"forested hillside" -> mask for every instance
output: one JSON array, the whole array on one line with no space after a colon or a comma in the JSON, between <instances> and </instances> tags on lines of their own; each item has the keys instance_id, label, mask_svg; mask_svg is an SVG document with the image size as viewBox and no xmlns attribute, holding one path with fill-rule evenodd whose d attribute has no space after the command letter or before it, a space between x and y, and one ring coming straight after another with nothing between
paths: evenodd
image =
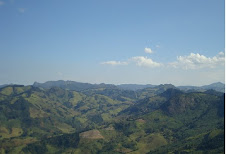
<instances>
[{"instance_id":1,"label":"forested hillside","mask_svg":"<svg viewBox=\"0 0 226 154\"><path fill-rule=\"evenodd\" d=\"M32 153L119 153L190 153L194 152L205 153L224 153L224 109L225 97L224 93L211 90L200 92L194 92L182 91L170 84L162 85L135 90L123 89L113 85L95 85L87 84L87 88L82 88L75 90L70 85L64 86L38 87L36 82L36 86L10 85L0 88L0 153Z\"/></svg>"}]
</instances>

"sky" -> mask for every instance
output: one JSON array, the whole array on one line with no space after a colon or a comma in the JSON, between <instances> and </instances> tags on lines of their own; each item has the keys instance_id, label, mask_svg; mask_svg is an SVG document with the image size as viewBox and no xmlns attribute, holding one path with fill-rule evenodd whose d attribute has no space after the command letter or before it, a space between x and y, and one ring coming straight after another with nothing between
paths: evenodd
<instances>
[{"instance_id":1,"label":"sky","mask_svg":"<svg viewBox=\"0 0 226 154\"><path fill-rule=\"evenodd\" d=\"M225 82L225 0L131 0L23 0L0 0L0 84L9 84L9 83L30 85L36 81L40 82L60 80L69 80L81 82L96 83L123 84L163 84L170 83L176 85L206 85L215 82Z\"/></svg>"}]
</instances>

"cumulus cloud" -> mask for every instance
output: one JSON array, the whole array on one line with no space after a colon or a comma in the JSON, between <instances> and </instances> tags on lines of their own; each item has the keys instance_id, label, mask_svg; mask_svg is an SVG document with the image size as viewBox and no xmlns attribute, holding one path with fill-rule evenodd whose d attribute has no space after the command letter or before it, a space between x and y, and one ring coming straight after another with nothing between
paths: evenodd
<instances>
[{"instance_id":1,"label":"cumulus cloud","mask_svg":"<svg viewBox=\"0 0 226 154\"><path fill-rule=\"evenodd\" d=\"M156 62L155 62L151 59L146 57L140 56L136 56L138 57L133 57L129 59L128 60L123 62L119 61L109 61L103 62L100 64L109 65L115 66L122 65L127 65L131 63L135 63L137 66L146 67L154 68L155 67L159 67L163 65L163 64Z\"/></svg>"},{"instance_id":2,"label":"cumulus cloud","mask_svg":"<svg viewBox=\"0 0 226 154\"><path fill-rule=\"evenodd\" d=\"M0 1L0 6L4 5L5 3L2 1Z\"/></svg>"},{"instance_id":3,"label":"cumulus cloud","mask_svg":"<svg viewBox=\"0 0 226 154\"><path fill-rule=\"evenodd\" d=\"M224 66L225 62L225 56L224 52L220 52L215 56L211 57L207 57L198 53L190 53L190 55L186 56L179 56L176 61L167 64L167 65L162 63L156 62L154 61L150 58L142 56L137 56L130 58L127 60L122 62L120 61L109 61L103 62L100 64L116 66L123 65L127 65L133 63L137 65L137 66L144 67L154 68L163 66L167 66L169 67L185 69L185 70L192 69L212 68L216 68L220 66Z\"/></svg>"},{"instance_id":4,"label":"cumulus cloud","mask_svg":"<svg viewBox=\"0 0 226 154\"><path fill-rule=\"evenodd\" d=\"M151 59L146 57L140 56L136 56L138 57L132 57L130 60L133 62L135 62L137 66L141 66L150 67L155 68L153 67L158 67L162 66L162 64L157 62L155 62Z\"/></svg>"},{"instance_id":5,"label":"cumulus cloud","mask_svg":"<svg viewBox=\"0 0 226 154\"><path fill-rule=\"evenodd\" d=\"M152 48L147 48L147 47L144 49L145 53L150 53L150 54L154 52L150 49Z\"/></svg>"},{"instance_id":6,"label":"cumulus cloud","mask_svg":"<svg viewBox=\"0 0 226 154\"><path fill-rule=\"evenodd\" d=\"M218 66L224 66L225 62L225 57L223 52L221 52L216 55L217 56L211 57L207 57L203 55L198 54L200 53L194 54L196 53L191 53L190 55L186 56L181 56L177 57L177 61L170 63L169 62L169 66L176 68L191 69L209 68L216 68Z\"/></svg>"},{"instance_id":7,"label":"cumulus cloud","mask_svg":"<svg viewBox=\"0 0 226 154\"><path fill-rule=\"evenodd\" d=\"M100 63L103 64L116 66L119 65L127 65L128 63L127 62L113 61L108 61Z\"/></svg>"}]
</instances>

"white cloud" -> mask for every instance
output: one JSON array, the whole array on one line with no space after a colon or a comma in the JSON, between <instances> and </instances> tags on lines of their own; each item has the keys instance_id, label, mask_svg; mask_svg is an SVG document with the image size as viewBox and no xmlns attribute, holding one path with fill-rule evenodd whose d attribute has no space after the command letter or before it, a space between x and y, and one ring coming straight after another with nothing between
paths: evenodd
<instances>
[{"instance_id":1,"label":"white cloud","mask_svg":"<svg viewBox=\"0 0 226 154\"><path fill-rule=\"evenodd\" d=\"M0 6L4 5L5 3L2 1L0 1Z\"/></svg>"},{"instance_id":2,"label":"white cloud","mask_svg":"<svg viewBox=\"0 0 226 154\"><path fill-rule=\"evenodd\" d=\"M220 52L215 56L211 58L212 57L207 57L203 55L191 53L189 56L181 56L177 57L177 61L170 63L169 62L169 66L176 68L191 69L211 68L216 68L218 66L224 66L225 61L225 57L223 52Z\"/></svg>"},{"instance_id":3,"label":"white cloud","mask_svg":"<svg viewBox=\"0 0 226 154\"><path fill-rule=\"evenodd\" d=\"M155 67L159 67L163 65L163 64L156 62L155 62L151 59L146 57L140 56L136 56L138 57L132 57L130 60L136 63L136 65L141 66L150 67L154 68Z\"/></svg>"},{"instance_id":4,"label":"white cloud","mask_svg":"<svg viewBox=\"0 0 226 154\"><path fill-rule=\"evenodd\" d=\"M177 68L181 68L186 70L191 69L213 68L216 68L220 66L224 66L225 62L225 56L224 52L219 52L216 56L212 57L207 57L198 53L190 53L190 55L186 56L179 56L175 62L168 63L168 68L169 67ZM110 61L102 62L101 64L116 66L121 65L127 65L131 63L135 63L137 66L154 68L156 67L167 66L166 64L159 63L154 61L150 58L142 56L137 56L131 58L126 61L123 62L119 61Z\"/></svg>"},{"instance_id":5,"label":"white cloud","mask_svg":"<svg viewBox=\"0 0 226 154\"><path fill-rule=\"evenodd\" d=\"M18 10L20 13L24 13L25 12L25 8L18 8Z\"/></svg>"},{"instance_id":6,"label":"white cloud","mask_svg":"<svg viewBox=\"0 0 226 154\"><path fill-rule=\"evenodd\" d=\"M134 63L138 66L145 67L151 67L151 68L163 66L163 64L156 62L155 62L150 58L145 57L141 56L137 56L135 57L130 58L127 60L122 62L120 61L108 61L100 63L100 64L105 65L119 66L120 65L127 65L133 63Z\"/></svg>"},{"instance_id":7,"label":"white cloud","mask_svg":"<svg viewBox=\"0 0 226 154\"><path fill-rule=\"evenodd\" d=\"M127 62L113 61L108 61L100 63L102 64L113 65L113 66L120 65L127 65L128 63Z\"/></svg>"},{"instance_id":8,"label":"white cloud","mask_svg":"<svg viewBox=\"0 0 226 154\"><path fill-rule=\"evenodd\" d=\"M145 53L150 53L150 54L154 52L150 49L152 48L147 48L147 47L144 49Z\"/></svg>"}]
</instances>

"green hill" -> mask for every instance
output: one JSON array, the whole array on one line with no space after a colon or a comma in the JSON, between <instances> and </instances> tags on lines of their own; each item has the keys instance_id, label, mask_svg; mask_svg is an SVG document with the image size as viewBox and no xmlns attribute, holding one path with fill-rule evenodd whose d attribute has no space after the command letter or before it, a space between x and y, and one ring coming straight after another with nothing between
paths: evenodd
<instances>
[{"instance_id":1,"label":"green hill","mask_svg":"<svg viewBox=\"0 0 226 154\"><path fill-rule=\"evenodd\" d=\"M57 153L163 153L224 153L224 107L225 99L224 94L213 90L209 90L204 92L184 92L179 90L172 85L162 85L150 88L134 91L120 89L113 87L97 87L80 91L66 90L65 88L55 87L45 89L32 86L9 85L0 89L0 153Z\"/></svg>"}]
</instances>

